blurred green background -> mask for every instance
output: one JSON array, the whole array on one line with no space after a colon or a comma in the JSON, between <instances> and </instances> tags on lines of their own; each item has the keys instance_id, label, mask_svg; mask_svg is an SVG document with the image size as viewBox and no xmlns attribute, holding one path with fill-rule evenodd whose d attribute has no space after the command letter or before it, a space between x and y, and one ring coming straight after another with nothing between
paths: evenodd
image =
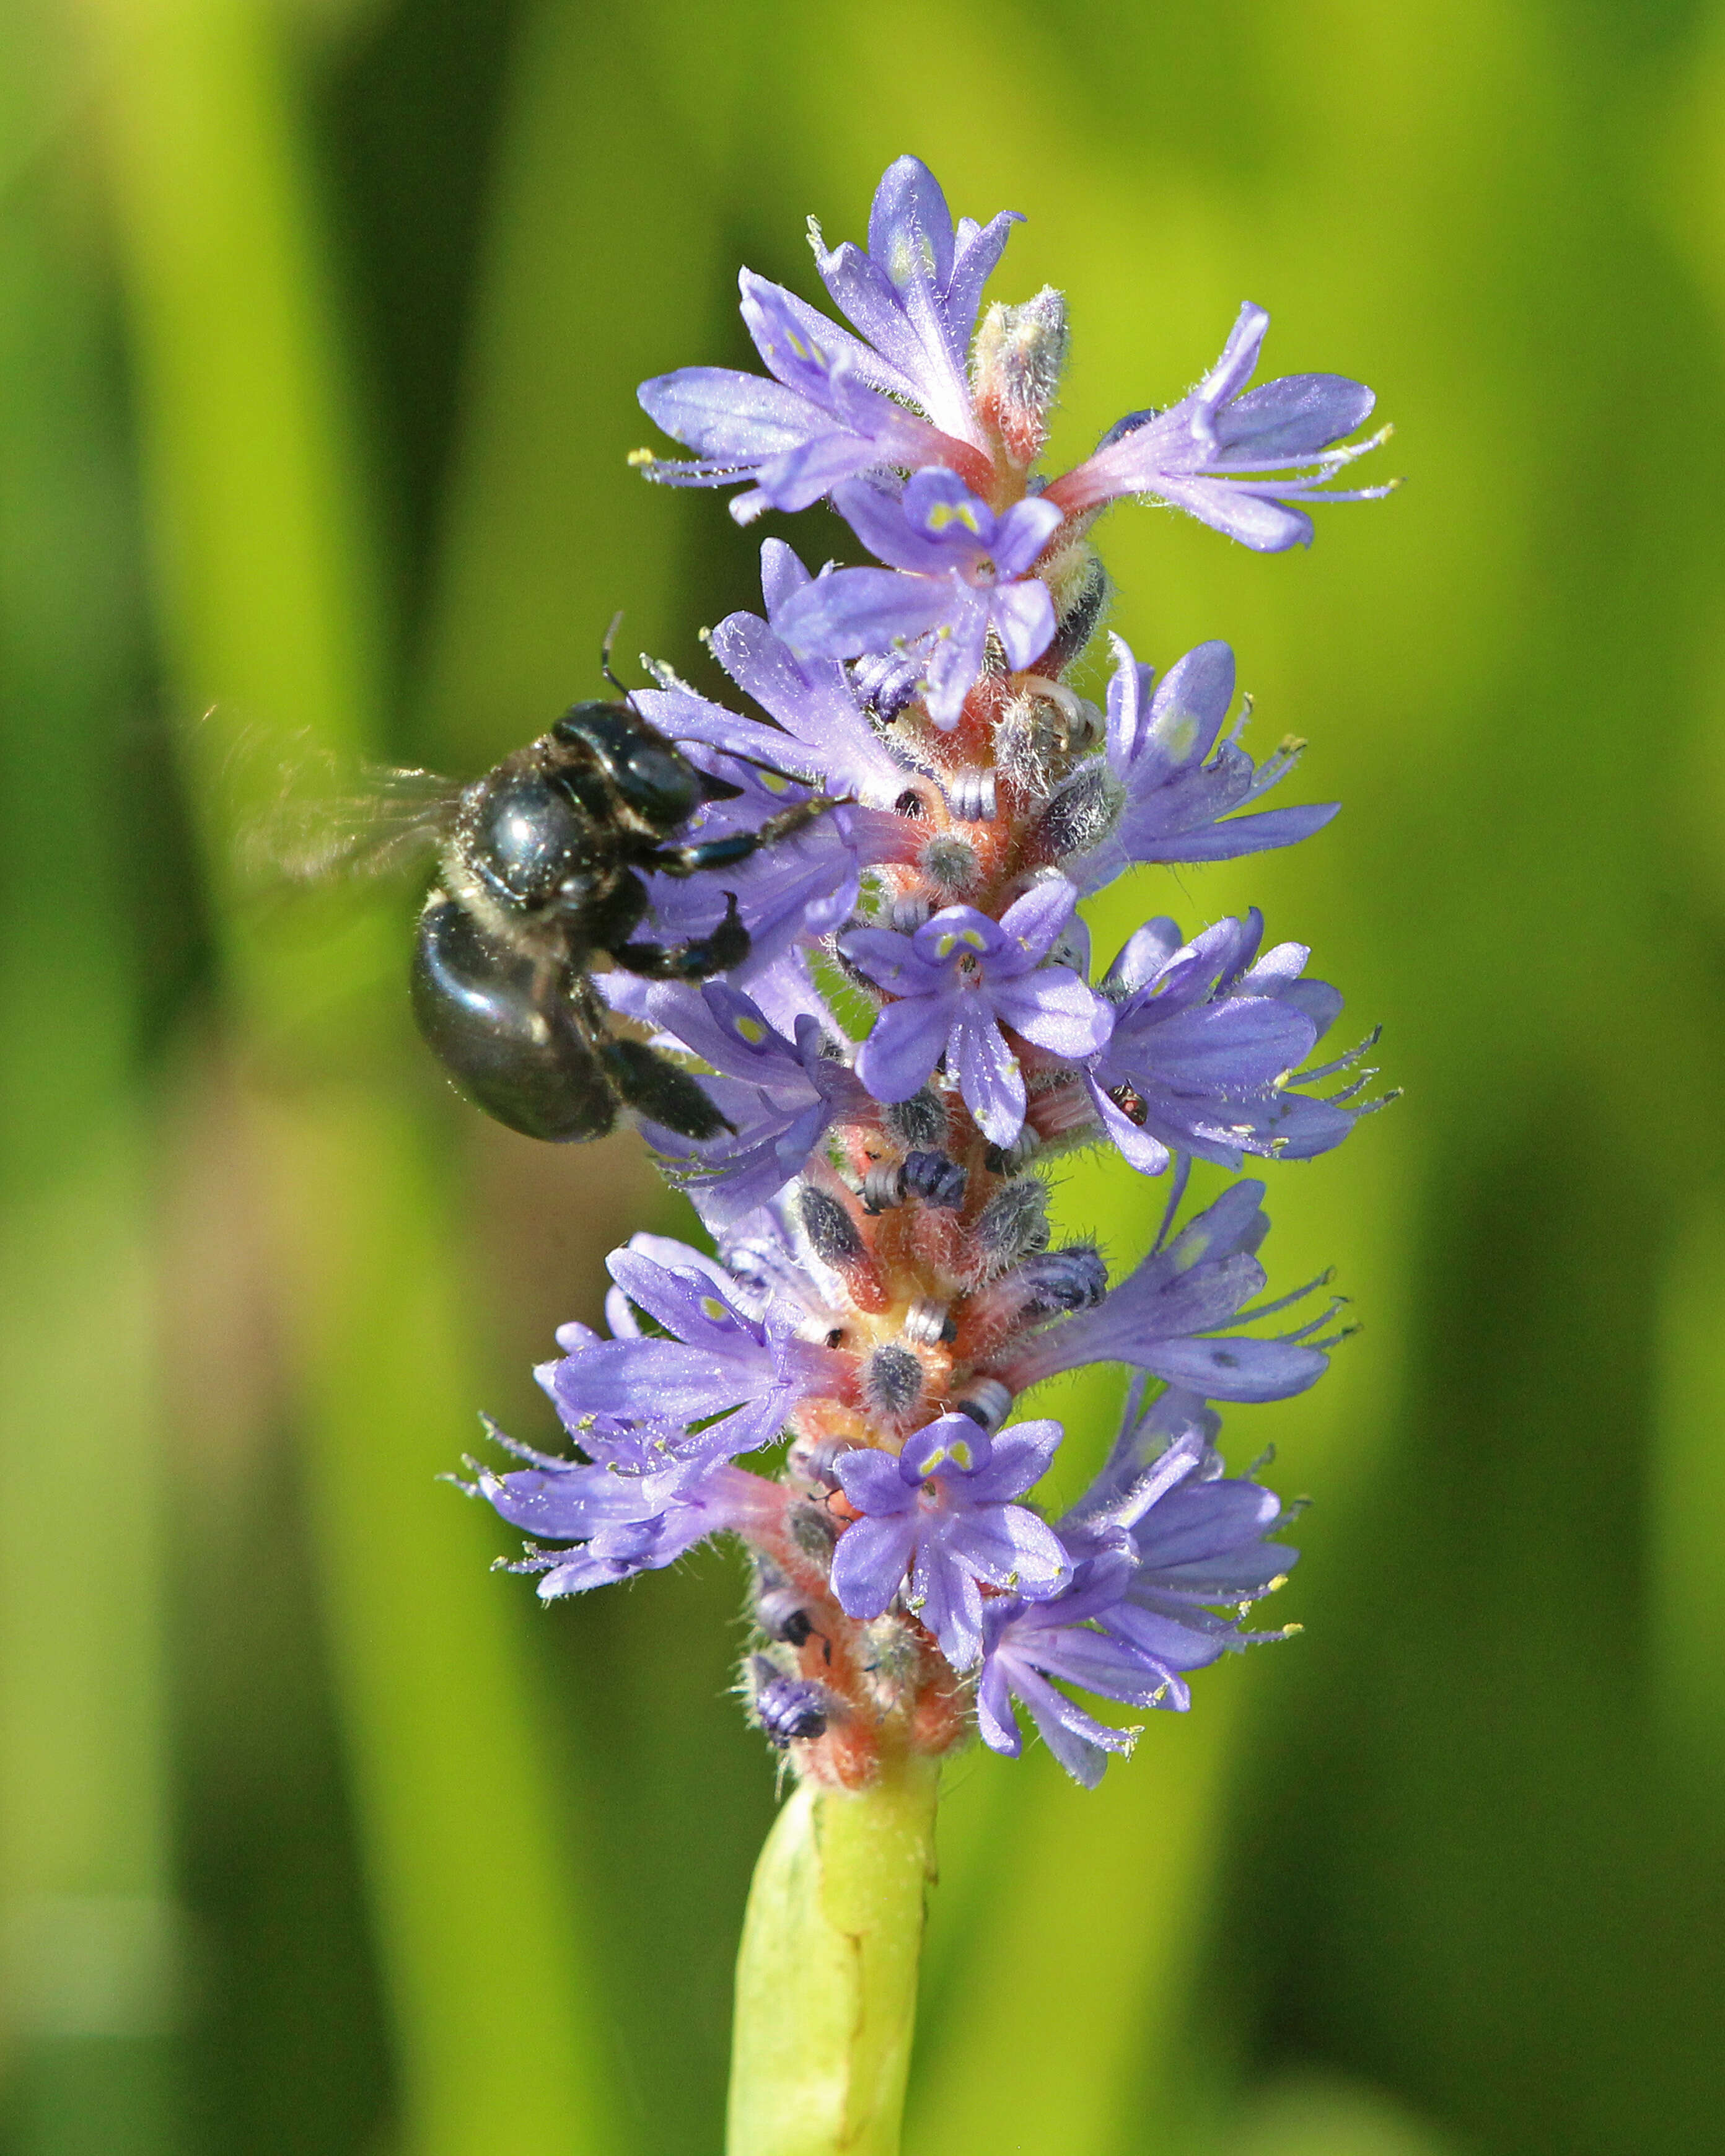
<instances>
[{"instance_id":1,"label":"blurred green background","mask_svg":"<svg viewBox=\"0 0 1725 2156\"><path fill-rule=\"evenodd\" d=\"M1267 373L1333 367L1377 386L1409 485L1388 506L1327 512L1312 553L1260 560L1188 521L1127 509L1101 528L1124 634L1159 665L1214 634L1235 644L1261 739L1309 736L1301 798L1344 798L1343 819L1307 848L1110 893L1104 932L1166 909L1192 927L1254 900L1343 988L1407 1096L1329 1161L1272 1170L1272 1278L1286 1287L1333 1263L1366 1326L1314 1394L1229 1419L1235 1465L1275 1442L1278 1487L1310 1495L1286 1647L1211 1671L1091 1797L1036 1755L952 1774L908 2133L911 2156L1694 2156L1725 2115L1725 729L1720 495L1725 315L1725 13L1695 0L1234 0L597 6L540 0L3 0L0 16L0 2145L8 2156L711 2156L720 2141L731 1955L773 1773L731 1697L740 1563L726 1553L549 1614L485 1564L508 1539L443 1484L488 1407L525 1438L550 1431L527 1373L562 1318L595 1316L603 1250L638 1224L677 1225L630 1142L536 1150L459 1109L405 1031L405 889L283 903L239 875L236 839L280 794L282 767L376 755L472 773L593 691L603 624L705 679L698 628L755 598L755 548L714 497L649 490L627 470L639 377L696 360L746 362L732 281L739 259L814 294L801 220L859 237L879 170L914 149L966 213L1026 211L993 291L1068 290L1076 354L1056 448L1067 462L1122 409L1172 400L1212 359L1243 297L1273 311ZM1060 1209L1127 1259L1149 1240L1156 1192L1088 1163L1066 1174ZM1105 1441L1113 1384L1068 1387L1072 1481ZM819 514L782 528L817 560L839 535Z\"/></svg>"}]
</instances>

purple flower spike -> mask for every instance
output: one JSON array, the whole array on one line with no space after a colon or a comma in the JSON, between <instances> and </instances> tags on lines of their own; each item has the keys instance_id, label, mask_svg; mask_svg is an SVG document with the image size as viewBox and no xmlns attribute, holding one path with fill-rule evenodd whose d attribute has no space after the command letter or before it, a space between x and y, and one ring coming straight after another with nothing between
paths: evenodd
<instances>
[{"instance_id":1,"label":"purple flower spike","mask_svg":"<svg viewBox=\"0 0 1725 2156\"><path fill-rule=\"evenodd\" d=\"M1166 1246L1157 1249L1095 1306L1049 1326L1002 1355L993 1372L1014 1394L1052 1375L1094 1362L1124 1361L1204 1399L1258 1403L1288 1397L1310 1388L1328 1366L1324 1347L1303 1344L1311 1325L1286 1337L1209 1337L1238 1318L1266 1278L1254 1255L1270 1224L1260 1205L1266 1187L1250 1179L1232 1186Z\"/></svg>"},{"instance_id":2,"label":"purple flower spike","mask_svg":"<svg viewBox=\"0 0 1725 2156\"><path fill-rule=\"evenodd\" d=\"M925 1084L943 1055L957 1079L965 1103L991 1142L1009 1146L1023 1127L1027 1092L1017 1059L999 1030L1004 1025L1055 1055L1081 1063L1106 1043L1112 1022L1110 1009L1068 966L1041 963L1071 918L1077 894L1055 876L1040 882L1013 904L998 923L968 905L942 908L911 936L874 927L855 930L840 940L842 951L865 974L899 998L882 1009L857 1057L857 1075L876 1101L906 1101Z\"/></svg>"},{"instance_id":3,"label":"purple flower spike","mask_svg":"<svg viewBox=\"0 0 1725 2156\"><path fill-rule=\"evenodd\" d=\"M948 1414L910 1437L899 1455L862 1449L841 1455L834 1468L847 1499L865 1516L845 1529L833 1560L833 1591L847 1615L865 1620L882 1614L910 1576L905 1600L937 1638L954 1670L972 1667L982 1652L983 1582L1034 1600L1058 1593L1070 1575L1070 1564L1058 1537L1034 1512L1010 1502L1029 1490L1045 1472L1063 1435L1057 1421L1021 1423L993 1439L967 1414Z\"/></svg>"},{"instance_id":4,"label":"purple flower spike","mask_svg":"<svg viewBox=\"0 0 1725 2156\"><path fill-rule=\"evenodd\" d=\"M1378 498L1393 490L1393 484L1349 490L1330 490L1327 484L1343 467L1383 441L1383 434L1345 448L1332 447L1366 420L1375 402L1372 391L1344 377L1322 373L1283 377L1242 395L1255 367L1270 317L1263 309L1245 304L1219 362L1201 383L1168 412L1132 413L1116 424L1089 460L1052 483L1042 498L1074 516L1125 495L1147 495L1168 502L1258 552L1274 552L1312 541L1314 526L1300 503L1316 496L1337 502Z\"/></svg>"},{"instance_id":5,"label":"purple flower spike","mask_svg":"<svg viewBox=\"0 0 1725 2156\"><path fill-rule=\"evenodd\" d=\"M1117 666L1108 687L1106 765L1086 765L1050 805L1050 828L1074 828L1085 850L1062 865L1083 895L1097 891L1132 865L1147 863L1196 863L1230 859L1293 844L1321 829L1338 812L1336 803L1236 815L1286 777L1298 758L1298 746L1286 746L1258 767L1231 735L1218 742L1235 690L1235 656L1224 642L1207 642L1178 660L1153 692L1153 669L1138 664L1123 639L1111 639Z\"/></svg>"},{"instance_id":6,"label":"purple flower spike","mask_svg":"<svg viewBox=\"0 0 1725 2156\"><path fill-rule=\"evenodd\" d=\"M966 695L983 671L989 631L995 631L1012 668L1026 669L1048 647L1056 624L1048 588L1027 573L1063 518L1045 499L1023 500L998 516L952 471L927 468L912 475L899 500L870 482L855 482L835 489L834 503L871 552L892 567L843 569L815 580L788 598L774 624L788 643L800 651L838 659L904 649L922 660L922 690L931 719L943 730L957 726Z\"/></svg>"},{"instance_id":7,"label":"purple flower spike","mask_svg":"<svg viewBox=\"0 0 1725 2156\"><path fill-rule=\"evenodd\" d=\"M1341 998L1327 983L1300 978L1308 952L1301 945L1281 944L1257 961L1263 921L1255 908L1243 918L1224 918L1186 944L1173 921L1154 919L1130 938L1102 983L1117 1004L1113 1032L1086 1079L1098 1119L1128 1162L1143 1173L1160 1174L1176 1150L1238 1170L1245 1154L1307 1159L1332 1148L1347 1137L1358 1112L1338 1102L1300 1092L1290 1080L1341 1006Z\"/></svg>"}]
</instances>

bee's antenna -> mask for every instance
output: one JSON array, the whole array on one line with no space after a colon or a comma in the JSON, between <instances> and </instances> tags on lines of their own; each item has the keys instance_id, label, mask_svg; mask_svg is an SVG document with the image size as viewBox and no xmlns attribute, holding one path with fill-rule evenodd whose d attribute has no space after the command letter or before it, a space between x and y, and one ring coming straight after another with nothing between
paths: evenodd
<instances>
[{"instance_id":1,"label":"bee's antenna","mask_svg":"<svg viewBox=\"0 0 1725 2156\"><path fill-rule=\"evenodd\" d=\"M633 708L633 691L622 682L614 670L611 662L612 652L624 617L624 611L620 608L614 617L605 634L601 649L601 671L607 682L617 690L623 701Z\"/></svg>"}]
</instances>

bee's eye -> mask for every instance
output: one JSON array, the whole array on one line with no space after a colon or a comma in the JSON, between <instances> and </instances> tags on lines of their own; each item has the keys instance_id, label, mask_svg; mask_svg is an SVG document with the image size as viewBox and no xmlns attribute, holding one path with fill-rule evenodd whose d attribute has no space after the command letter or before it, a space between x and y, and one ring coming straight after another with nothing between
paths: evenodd
<instances>
[{"instance_id":1,"label":"bee's eye","mask_svg":"<svg viewBox=\"0 0 1725 2156\"><path fill-rule=\"evenodd\" d=\"M557 723L552 732L560 742L584 747L597 761L627 806L659 832L668 833L684 823L706 797L702 774L630 706L596 702L575 705Z\"/></svg>"}]
</instances>

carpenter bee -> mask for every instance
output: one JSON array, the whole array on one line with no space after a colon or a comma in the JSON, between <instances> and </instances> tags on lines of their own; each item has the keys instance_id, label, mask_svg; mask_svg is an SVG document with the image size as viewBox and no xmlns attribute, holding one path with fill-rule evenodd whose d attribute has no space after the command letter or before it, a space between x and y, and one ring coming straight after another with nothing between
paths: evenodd
<instances>
[{"instance_id":1,"label":"carpenter bee","mask_svg":"<svg viewBox=\"0 0 1725 2156\"><path fill-rule=\"evenodd\" d=\"M605 671L624 701L577 702L542 736L465 787L449 787L424 773L399 773L395 808L404 829L372 850L371 865L386 865L408 841L436 841L441 871L418 916L411 977L413 1008L422 1034L466 1098L510 1128L539 1140L573 1142L605 1136L624 1106L691 1139L708 1139L730 1127L696 1080L644 1043L614 1034L588 970L601 953L628 972L656 980L701 981L729 971L747 958L751 940L730 892L722 920L706 935L675 945L635 939L650 904L640 870L687 878L732 865L804 828L833 803L819 794L788 807L755 829L689 844L675 836L703 804L737 796L742 789L701 770L642 715L610 673L607 641Z\"/></svg>"}]
</instances>

